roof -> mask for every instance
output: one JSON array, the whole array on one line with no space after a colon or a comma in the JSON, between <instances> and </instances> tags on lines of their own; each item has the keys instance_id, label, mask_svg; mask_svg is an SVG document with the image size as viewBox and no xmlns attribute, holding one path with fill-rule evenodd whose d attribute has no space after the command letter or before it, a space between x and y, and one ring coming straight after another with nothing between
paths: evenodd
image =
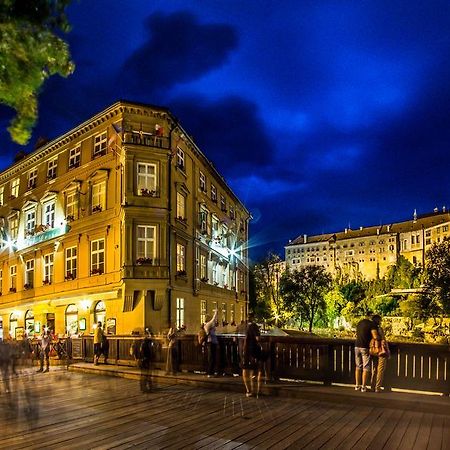
<instances>
[{"instance_id":1,"label":"roof","mask_svg":"<svg viewBox=\"0 0 450 450\"><path fill-rule=\"evenodd\" d=\"M419 216L415 219L385 225L362 227L356 230L348 229L340 232L309 236L305 235L301 235L288 244L286 247L308 243L316 243L327 242L331 240L336 241L358 238L382 235L389 235L415 231L431 228L441 224L450 222L450 212L434 212Z\"/></svg>"}]
</instances>

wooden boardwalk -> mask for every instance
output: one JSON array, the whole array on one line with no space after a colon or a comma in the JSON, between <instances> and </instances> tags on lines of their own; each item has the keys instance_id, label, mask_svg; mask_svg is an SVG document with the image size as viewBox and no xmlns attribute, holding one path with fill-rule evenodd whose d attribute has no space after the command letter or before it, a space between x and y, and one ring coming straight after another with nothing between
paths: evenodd
<instances>
[{"instance_id":1,"label":"wooden boardwalk","mask_svg":"<svg viewBox=\"0 0 450 450\"><path fill-rule=\"evenodd\" d=\"M179 384L157 386L151 393L141 394L139 381L51 369L49 374L23 373L13 380L8 394L0 384L0 449L177 449L338 449L450 449L450 416L406 410L354 405L351 401L342 404L280 397L246 398L242 395Z\"/></svg>"}]
</instances>

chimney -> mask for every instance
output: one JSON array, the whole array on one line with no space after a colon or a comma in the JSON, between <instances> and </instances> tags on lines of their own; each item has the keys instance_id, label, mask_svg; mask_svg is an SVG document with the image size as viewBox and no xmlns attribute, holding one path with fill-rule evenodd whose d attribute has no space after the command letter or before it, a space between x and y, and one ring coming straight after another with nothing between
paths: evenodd
<instances>
[{"instance_id":1,"label":"chimney","mask_svg":"<svg viewBox=\"0 0 450 450\"><path fill-rule=\"evenodd\" d=\"M390 229L391 225L387 225L387 232L390 232Z\"/></svg>"},{"instance_id":2,"label":"chimney","mask_svg":"<svg viewBox=\"0 0 450 450\"><path fill-rule=\"evenodd\" d=\"M303 236L304 243L307 243L307 236L305 233Z\"/></svg>"},{"instance_id":3,"label":"chimney","mask_svg":"<svg viewBox=\"0 0 450 450\"><path fill-rule=\"evenodd\" d=\"M380 233L380 228L377 228L377 235L381 234Z\"/></svg>"}]
</instances>

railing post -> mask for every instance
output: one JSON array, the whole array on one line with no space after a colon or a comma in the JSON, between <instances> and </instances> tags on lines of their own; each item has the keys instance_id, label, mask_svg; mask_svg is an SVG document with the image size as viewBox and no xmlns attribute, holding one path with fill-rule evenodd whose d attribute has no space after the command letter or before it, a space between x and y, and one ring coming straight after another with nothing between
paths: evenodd
<instances>
[{"instance_id":1,"label":"railing post","mask_svg":"<svg viewBox=\"0 0 450 450\"><path fill-rule=\"evenodd\" d=\"M329 344L327 345L322 347L326 353L323 358L324 364L325 364L324 371L324 385L329 386L332 384L333 378L334 356L334 346L333 344Z\"/></svg>"}]
</instances>

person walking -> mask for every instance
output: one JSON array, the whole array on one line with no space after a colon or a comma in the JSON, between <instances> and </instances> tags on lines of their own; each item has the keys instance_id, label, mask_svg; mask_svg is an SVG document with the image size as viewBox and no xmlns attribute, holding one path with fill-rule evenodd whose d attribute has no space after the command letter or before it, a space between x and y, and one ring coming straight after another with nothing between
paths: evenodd
<instances>
[{"instance_id":1,"label":"person walking","mask_svg":"<svg viewBox=\"0 0 450 450\"><path fill-rule=\"evenodd\" d=\"M370 348L370 342L372 338L377 339L378 336L377 331L377 325L371 320L367 318L363 318L357 325L356 330L355 355L355 362L356 366L355 371L355 390L363 392L366 392L368 383L370 379L371 363L371 358L369 350Z\"/></svg>"},{"instance_id":2,"label":"person walking","mask_svg":"<svg viewBox=\"0 0 450 450\"><path fill-rule=\"evenodd\" d=\"M375 315L371 318L377 327L377 338L375 348L375 352L372 356L372 370L371 389L376 393L381 393L383 384L384 374L386 369L387 361L390 357L390 352L388 344L386 340L384 331L381 325L382 319L380 315Z\"/></svg>"},{"instance_id":3,"label":"person walking","mask_svg":"<svg viewBox=\"0 0 450 450\"><path fill-rule=\"evenodd\" d=\"M173 324L170 328L167 334L168 346L167 352L166 369L166 374L176 374L178 367L178 363L177 340L177 329Z\"/></svg>"},{"instance_id":4,"label":"person walking","mask_svg":"<svg viewBox=\"0 0 450 450\"><path fill-rule=\"evenodd\" d=\"M36 372L49 372L49 356L51 347L52 337L50 331L48 327L44 326L43 331L39 339L40 361L40 369ZM44 358L46 363L46 368L44 371Z\"/></svg>"},{"instance_id":5,"label":"person walking","mask_svg":"<svg viewBox=\"0 0 450 450\"><path fill-rule=\"evenodd\" d=\"M104 338L104 332L102 328L102 324L99 320L96 327L94 330L94 365L98 365L99 358L102 352L102 345Z\"/></svg>"},{"instance_id":6,"label":"person walking","mask_svg":"<svg viewBox=\"0 0 450 450\"><path fill-rule=\"evenodd\" d=\"M152 371L153 349L153 344L150 333L147 329L143 340L140 343L138 355L138 365L141 370L140 384L141 392L146 393L151 392L152 388Z\"/></svg>"},{"instance_id":7,"label":"person walking","mask_svg":"<svg viewBox=\"0 0 450 450\"><path fill-rule=\"evenodd\" d=\"M216 327L218 312L218 310L216 309L212 318L209 321L209 317L207 317L204 326L205 331L207 336L206 340L208 364L207 369L207 377L211 377L215 374L216 366L217 353L218 339L216 333Z\"/></svg>"}]
</instances>

